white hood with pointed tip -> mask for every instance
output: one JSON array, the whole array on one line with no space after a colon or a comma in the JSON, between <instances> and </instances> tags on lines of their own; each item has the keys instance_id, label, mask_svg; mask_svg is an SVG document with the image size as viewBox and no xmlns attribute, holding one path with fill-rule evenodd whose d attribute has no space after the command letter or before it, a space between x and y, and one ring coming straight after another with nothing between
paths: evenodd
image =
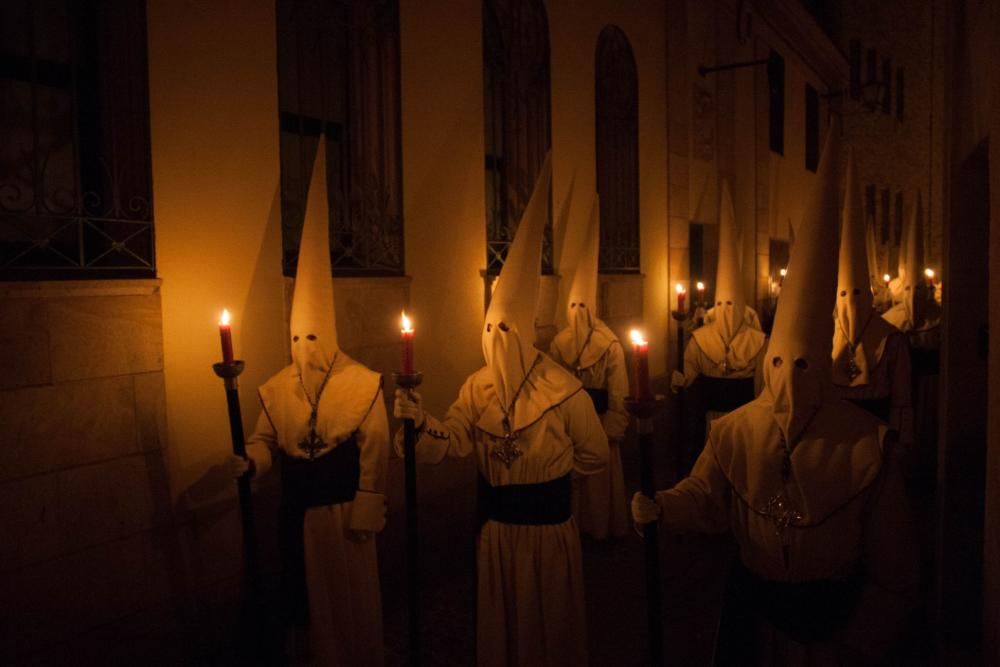
<instances>
[{"instance_id":1,"label":"white hood with pointed tip","mask_svg":"<svg viewBox=\"0 0 1000 667\"><path fill-rule=\"evenodd\" d=\"M831 314L837 277L837 251L839 236L839 209L837 157L839 149L839 127L835 121L829 128L814 188L798 228L779 302L764 367L765 390L771 400L774 418L792 446L826 398L830 380L830 343L833 326Z\"/></svg>"},{"instance_id":2,"label":"white hood with pointed tip","mask_svg":"<svg viewBox=\"0 0 1000 667\"><path fill-rule=\"evenodd\" d=\"M299 250L290 320L290 334L291 356L310 395L315 398L321 383L339 349L336 328L329 237L329 214L326 181L326 142L321 136L310 182Z\"/></svg>"},{"instance_id":3,"label":"white hood with pointed tip","mask_svg":"<svg viewBox=\"0 0 1000 667\"><path fill-rule=\"evenodd\" d=\"M492 296L483 327L482 344L485 361L493 377L495 392L505 411L509 411L517 393L540 352L534 347L535 333L535 315L538 298L543 239L547 218L549 192L551 183L551 155L547 155L542 166L532 194L520 221Z\"/></svg>"}]
</instances>

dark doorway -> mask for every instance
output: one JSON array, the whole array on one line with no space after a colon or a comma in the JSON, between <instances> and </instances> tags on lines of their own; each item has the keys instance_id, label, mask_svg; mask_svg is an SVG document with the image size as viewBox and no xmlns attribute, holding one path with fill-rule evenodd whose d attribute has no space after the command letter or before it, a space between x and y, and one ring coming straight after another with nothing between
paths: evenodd
<instances>
[{"instance_id":1,"label":"dark doorway","mask_svg":"<svg viewBox=\"0 0 1000 667\"><path fill-rule=\"evenodd\" d=\"M989 168L988 145L985 141L953 173L950 219L944 242L944 257L941 393L938 469L939 515L937 578L937 605L939 626L944 644L959 644L968 649L981 643L982 622L983 566L988 349L987 308L982 307L989 288Z\"/></svg>"}]
</instances>

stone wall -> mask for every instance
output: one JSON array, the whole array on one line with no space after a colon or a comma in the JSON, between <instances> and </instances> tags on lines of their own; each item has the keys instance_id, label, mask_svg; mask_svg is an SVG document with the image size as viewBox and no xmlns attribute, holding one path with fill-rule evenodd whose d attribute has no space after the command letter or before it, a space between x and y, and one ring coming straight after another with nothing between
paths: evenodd
<instances>
[{"instance_id":1,"label":"stone wall","mask_svg":"<svg viewBox=\"0 0 1000 667\"><path fill-rule=\"evenodd\" d=\"M125 618L166 603L171 596L170 569L159 531L170 515L170 497L166 479L162 332L159 280L40 283L5 283L0 286L0 449L0 597L0 663L42 651L59 651L61 642L71 642Z\"/></svg>"}]
</instances>

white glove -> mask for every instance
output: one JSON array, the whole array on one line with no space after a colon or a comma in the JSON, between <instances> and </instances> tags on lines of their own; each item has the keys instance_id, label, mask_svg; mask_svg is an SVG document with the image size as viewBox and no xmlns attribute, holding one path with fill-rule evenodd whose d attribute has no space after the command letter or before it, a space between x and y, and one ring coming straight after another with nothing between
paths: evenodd
<instances>
[{"instance_id":1,"label":"white glove","mask_svg":"<svg viewBox=\"0 0 1000 667\"><path fill-rule=\"evenodd\" d=\"M631 505L632 515L635 523L644 525L658 520L660 513L660 505L652 499L637 491L633 496Z\"/></svg>"},{"instance_id":2,"label":"white glove","mask_svg":"<svg viewBox=\"0 0 1000 667\"><path fill-rule=\"evenodd\" d=\"M671 389L672 393L678 393L685 385L685 376L681 373L675 370L672 374L671 379Z\"/></svg>"},{"instance_id":3,"label":"white glove","mask_svg":"<svg viewBox=\"0 0 1000 667\"><path fill-rule=\"evenodd\" d=\"M401 419L412 419L416 428L421 428L425 420L425 415L422 405L422 398L420 394L415 391L396 388L395 393L394 409L393 413L396 418Z\"/></svg>"},{"instance_id":4,"label":"white glove","mask_svg":"<svg viewBox=\"0 0 1000 667\"><path fill-rule=\"evenodd\" d=\"M242 477L249 470L249 462L246 458L230 454L226 458L223 464L224 469L228 475L235 479Z\"/></svg>"}]
</instances>

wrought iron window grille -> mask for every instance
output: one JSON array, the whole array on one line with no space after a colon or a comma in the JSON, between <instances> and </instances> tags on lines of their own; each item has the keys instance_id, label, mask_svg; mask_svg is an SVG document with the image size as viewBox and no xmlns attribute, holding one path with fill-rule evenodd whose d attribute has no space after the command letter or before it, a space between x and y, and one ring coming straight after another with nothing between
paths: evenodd
<instances>
[{"instance_id":1,"label":"wrought iron window grille","mask_svg":"<svg viewBox=\"0 0 1000 667\"><path fill-rule=\"evenodd\" d=\"M5 31L0 39L0 207L0 280L29 280L155 277L153 218L149 134L145 3L139 0L39 3L9 0L0 10L0 18L6 25L23 25L24 30Z\"/></svg>"},{"instance_id":2,"label":"wrought iron window grille","mask_svg":"<svg viewBox=\"0 0 1000 667\"><path fill-rule=\"evenodd\" d=\"M483 47L484 81L486 209L487 246L486 251L486 274L493 277L499 273L551 142L550 64L548 24L544 6L540 0L483 0ZM543 242L542 273L553 274L552 207L550 190L548 206L548 221Z\"/></svg>"},{"instance_id":3,"label":"wrought iron window grille","mask_svg":"<svg viewBox=\"0 0 1000 667\"><path fill-rule=\"evenodd\" d=\"M331 263L335 276L396 276L404 274L400 113L399 26L398 0L278 0L279 109L283 267L285 275L294 276L312 166L320 141L326 141Z\"/></svg>"}]
</instances>

